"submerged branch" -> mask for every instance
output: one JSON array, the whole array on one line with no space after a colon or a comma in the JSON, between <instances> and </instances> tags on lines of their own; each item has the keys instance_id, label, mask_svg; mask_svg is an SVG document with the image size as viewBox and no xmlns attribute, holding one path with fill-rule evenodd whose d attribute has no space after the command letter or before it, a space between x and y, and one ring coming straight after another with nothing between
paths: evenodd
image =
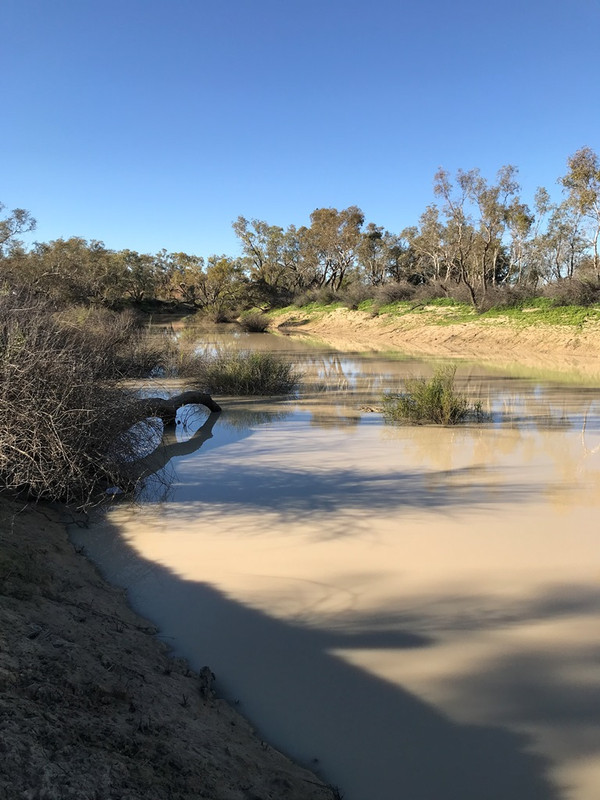
<instances>
[{"instance_id":1,"label":"submerged branch","mask_svg":"<svg viewBox=\"0 0 600 800\"><path fill-rule=\"evenodd\" d=\"M211 412L217 412L221 411L221 407L216 403L208 393L193 391L186 391L167 399L156 397L143 399L138 401L137 408L140 413L140 417L159 417L166 425L175 423L177 410L185 405L192 404L203 405L208 408Z\"/></svg>"}]
</instances>

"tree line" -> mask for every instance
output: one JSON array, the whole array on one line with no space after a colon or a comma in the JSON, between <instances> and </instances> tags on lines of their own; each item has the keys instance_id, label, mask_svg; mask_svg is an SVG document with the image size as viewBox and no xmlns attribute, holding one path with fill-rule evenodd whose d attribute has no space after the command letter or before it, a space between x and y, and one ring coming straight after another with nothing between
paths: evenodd
<instances>
[{"instance_id":1,"label":"tree line","mask_svg":"<svg viewBox=\"0 0 600 800\"><path fill-rule=\"evenodd\" d=\"M97 304L115 308L159 303L180 304L223 318L252 306L267 308L316 296L334 298L352 290L365 297L386 286L399 297L425 287L434 296L462 296L480 308L502 289L534 294L545 286L578 280L593 288L600 288L600 158L590 147L583 147L567 159L567 171L558 181L562 188L562 200L554 202L545 188L537 189L532 207L522 200L517 167L503 165L492 182L485 179L478 169L458 170L455 176L440 168L434 178L434 201L424 210L416 224L394 233L368 221L359 207L314 209L309 225L281 227L262 220L240 217L232 224L241 246L241 256L213 255L208 258L163 250L153 255L129 250L111 251L102 242L73 237L24 247L19 236L36 228L32 216L21 208L8 213L0 220L0 285L25 286L55 300L72 304Z\"/></svg>"}]
</instances>

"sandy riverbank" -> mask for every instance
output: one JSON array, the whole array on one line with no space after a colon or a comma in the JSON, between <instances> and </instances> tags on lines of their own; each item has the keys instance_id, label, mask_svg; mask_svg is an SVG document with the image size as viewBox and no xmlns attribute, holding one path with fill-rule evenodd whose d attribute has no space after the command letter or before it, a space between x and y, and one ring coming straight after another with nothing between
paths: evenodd
<instances>
[{"instance_id":1,"label":"sandy riverbank","mask_svg":"<svg viewBox=\"0 0 600 800\"><path fill-rule=\"evenodd\" d=\"M67 536L63 520L56 511L40 506L33 508L0 498L0 796L1 800L142 799L276 800L326 800L334 795L313 774L297 766L260 739L245 720L225 702L212 696L210 669L194 674L182 660L171 659L155 635L155 629L128 608L124 591L108 586L88 560L76 551Z\"/></svg>"},{"instance_id":2,"label":"sandy riverbank","mask_svg":"<svg viewBox=\"0 0 600 800\"><path fill-rule=\"evenodd\" d=\"M451 324L445 318L449 311L445 308L432 307L402 316L383 315L374 317L364 312L339 308L327 313L306 313L301 309L276 317L273 327L283 332L306 332L317 336L340 350L365 349L380 351L395 348L408 354L434 356L444 356L483 360L501 367L518 364L527 367L570 372L589 377L600 377L600 323L592 321L582 326L536 324L533 315L531 325L515 324L507 317L487 319L475 318L471 321Z\"/></svg>"}]
</instances>

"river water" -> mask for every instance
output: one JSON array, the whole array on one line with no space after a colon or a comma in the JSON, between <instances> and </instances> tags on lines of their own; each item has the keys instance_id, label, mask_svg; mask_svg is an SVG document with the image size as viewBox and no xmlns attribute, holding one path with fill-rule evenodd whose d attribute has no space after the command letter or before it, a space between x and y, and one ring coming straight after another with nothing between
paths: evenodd
<instances>
[{"instance_id":1,"label":"river water","mask_svg":"<svg viewBox=\"0 0 600 800\"><path fill-rule=\"evenodd\" d=\"M72 533L111 581L126 587L133 606L158 625L163 639L197 669L208 663L217 675L217 689L250 718L265 739L339 786L345 800L597 800L600 793L600 564L598 515L600 492L600 378L585 385L459 362L456 384L482 402L491 415L487 422L456 427L390 426L374 411L384 391L397 389L406 375L430 375L438 362L418 360L395 353L338 353L315 341L268 335L212 336L198 344L279 350L305 374L298 398L251 401L217 397L224 413L184 412L176 434L165 442L170 460L141 503L115 506L101 524Z\"/></svg>"}]
</instances>

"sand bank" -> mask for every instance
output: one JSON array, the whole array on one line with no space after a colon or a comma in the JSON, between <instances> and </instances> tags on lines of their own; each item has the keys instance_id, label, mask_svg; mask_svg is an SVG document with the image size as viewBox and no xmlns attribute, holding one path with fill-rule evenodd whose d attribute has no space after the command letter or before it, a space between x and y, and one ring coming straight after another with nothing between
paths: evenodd
<instances>
[{"instance_id":1,"label":"sand bank","mask_svg":"<svg viewBox=\"0 0 600 800\"><path fill-rule=\"evenodd\" d=\"M508 317L482 318L474 317L472 322L448 323L445 318L448 312L446 308L430 307L417 312L396 316L383 314L375 317L363 312L339 308L327 313L305 313L301 308L276 318L275 327L282 332L303 332L316 335L338 349L345 351L356 349L379 351L395 348L408 354L476 359L491 362L500 367L517 364L532 368L571 371L592 377L600 375L600 324L594 320L581 326L569 325L549 325L535 322L533 315L531 325L515 324Z\"/></svg>"},{"instance_id":2,"label":"sand bank","mask_svg":"<svg viewBox=\"0 0 600 800\"><path fill-rule=\"evenodd\" d=\"M108 585L91 564L70 542L59 512L43 507L27 507L0 497L0 797L57 800L95 798L160 800L166 798L225 800L273 799L326 800L334 795L316 776L296 765L264 742L232 707L214 696L210 668L194 674L183 660L169 658L165 646L155 637L156 629L129 609L124 592Z\"/></svg>"}]
</instances>

